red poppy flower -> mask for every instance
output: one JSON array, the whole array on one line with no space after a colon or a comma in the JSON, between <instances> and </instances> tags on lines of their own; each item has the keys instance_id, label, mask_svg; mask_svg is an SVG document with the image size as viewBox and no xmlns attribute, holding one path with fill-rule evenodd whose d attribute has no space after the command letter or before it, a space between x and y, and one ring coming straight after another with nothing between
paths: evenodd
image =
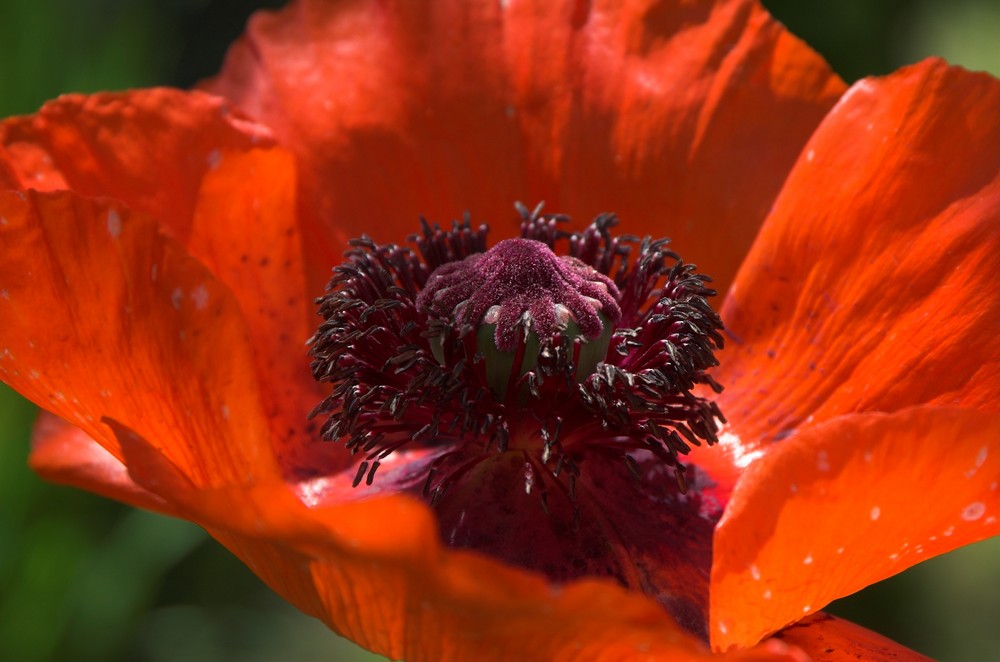
<instances>
[{"instance_id":1,"label":"red poppy flower","mask_svg":"<svg viewBox=\"0 0 1000 662\"><path fill-rule=\"evenodd\" d=\"M817 611L829 602L936 554L998 533L1000 375L998 219L1000 194L1000 82L932 60L847 90L822 61L749 0L643 3L329 3L303 0L278 13L257 15L205 91L151 90L59 98L31 117L8 119L0 128L0 378L45 409L33 443L32 466L45 477L198 522L286 599L362 645L395 658L701 658L720 652L737 658L916 659L916 653ZM461 478L433 505L411 486L440 455L433 443L391 453L377 476L348 451L353 439L325 443L311 410L332 392L312 377L303 344L316 329L314 301L353 236L402 243L420 215L445 220L464 210L494 222L490 242L517 235L514 200L537 201L579 220L614 209L626 233L673 237L672 247L716 278L726 336L711 378L726 387L717 398L707 389L706 358L689 372L697 403L713 398L727 421L709 412L701 438L720 442L679 459L690 469L687 494L675 487L662 453L634 463L587 461L580 471L579 524L566 527L567 510L547 512L496 447L482 483ZM337 351L374 356L373 340L358 336ZM635 408L619 422L656 421L653 410ZM379 254L369 241L354 253L361 262ZM665 444L671 462L690 444Z\"/></svg>"}]
</instances>

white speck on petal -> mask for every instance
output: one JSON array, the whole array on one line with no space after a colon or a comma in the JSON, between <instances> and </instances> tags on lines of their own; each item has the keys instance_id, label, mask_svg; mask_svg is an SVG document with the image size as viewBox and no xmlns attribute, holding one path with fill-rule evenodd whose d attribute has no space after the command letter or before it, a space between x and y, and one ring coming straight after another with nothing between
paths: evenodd
<instances>
[{"instance_id":1,"label":"white speck on petal","mask_svg":"<svg viewBox=\"0 0 1000 662\"><path fill-rule=\"evenodd\" d=\"M809 565L813 563L813 558L811 554L807 554L805 558L803 560L803 564L805 565Z\"/></svg>"},{"instance_id":2,"label":"white speck on petal","mask_svg":"<svg viewBox=\"0 0 1000 662\"><path fill-rule=\"evenodd\" d=\"M954 526L950 526L942 534L946 537L950 537L954 532Z\"/></svg>"},{"instance_id":3,"label":"white speck on petal","mask_svg":"<svg viewBox=\"0 0 1000 662\"><path fill-rule=\"evenodd\" d=\"M979 450L976 456L973 467L965 473L966 478L972 478L983 465L988 457L988 447L983 445Z\"/></svg>"},{"instance_id":4,"label":"white speck on petal","mask_svg":"<svg viewBox=\"0 0 1000 662\"><path fill-rule=\"evenodd\" d=\"M830 470L830 467L828 453L825 451L819 451L817 458L817 469L822 472L826 472Z\"/></svg>"},{"instance_id":5,"label":"white speck on petal","mask_svg":"<svg viewBox=\"0 0 1000 662\"><path fill-rule=\"evenodd\" d=\"M719 631L723 634L727 634L728 632L728 628L726 624L724 623L719 623Z\"/></svg>"},{"instance_id":6,"label":"white speck on petal","mask_svg":"<svg viewBox=\"0 0 1000 662\"><path fill-rule=\"evenodd\" d=\"M769 601L772 597L772 592L770 589L766 589L763 594L763 598Z\"/></svg>"},{"instance_id":7,"label":"white speck on petal","mask_svg":"<svg viewBox=\"0 0 1000 662\"><path fill-rule=\"evenodd\" d=\"M806 160L811 163L814 160L815 156L815 150L811 149L807 152L806 156Z\"/></svg>"},{"instance_id":8,"label":"white speck on petal","mask_svg":"<svg viewBox=\"0 0 1000 662\"><path fill-rule=\"evenodd\" d=\"M871 520L874 521L878 520L881 514L880 507L876 505L871 508L870 515Z\"/></svg>"},{"instance_id":9,"label":"white speck on petal","mask_svg":"<svg viewBox=\"0 0 1000 662\"><path fill-rule=\"evenodd\" d=\"M843 553L845 549L844 547L840 547L836 550L837 554L843 554Z\"/></svg>"},{"instance_id":10,"label":"white speck on petal","mask_svg":"<svg viewBox=\"0 0 1000 662\"><path fill-rule=\"evenodd\" d=\"M761 574L759 568L755 565L751 565L750 570L752 578L756 581L759 581L761 578Z\"/></svg>"},{"instance_id":11,"label":"white speck on petal","mask_svg":"<svg viewBox=\"0 0 1000 662\"><path fill-rule=\"evenodd\" d=\"M226 405L222 405L221 408L221 413L224 419L228 420L230 415L230 410L228 406Z\"/></svg>"},{"instance_id":12,"label":"white speck on petal","mask_svg":"<svg viewBox=\"0 0 1000 662\"><path fill-rule=\"evenodd\" d=\"M175 288L171 294L171 302L174 309L179 311L180 309L183 298L183 291L179 288Z\"/></svg>"},{"instance_id":13,"label":"white speck on petal","mask_svg":"<svg viewBox=\"0 0 1000 662\"><path fill-rule=\"evenodd\" d=\"M803 613L809 613L811 610L811 605L806 605L802 607Z\"/></svg>"},{"instance_id":14,"label":"white speck on petal","mask_svg":"<svg viewBox=\"0 0 1000 662\"><path fill-rule=\"evenodd\" d=\"M206 162L209 168L214 170L221 164L222 160L222 155L219 149L214 149L206 156Z\"/></svg>"},{"instance_id":15,"label":"white speck on petal","mask_svg":"<svg viewBox=\"0 0 1000 662\"><path fill-rule=\"evenodd\" d=\"M191 295L193 301L195 305L196 310L204 310L208 303L209 298L209 294L204 285L199 285L194 290Z\"/></svg>"},{"instance_id":16,"label":"white speck on petal","mask_svg":"<svg viewBox=\"0 0 1000 662\"><path fill-rule=\"evenodd\" d=\"M893 553L889 555L890 560L896 561L899 557L899 554L897 553Z\"/></svg>"},{"instance_id":17,"label":"white speck on petal","mask_svg":"<svg viewBox=\"0 0 1000 662\"><path fill-rule=\"evenodd\" d=\"M982 502L973 502L965 507L961 515L962 519L966 521L975 521L981 518L985 514L986 508L985 504Z\"/></svg>"},{"instance_id":18,"label":"white speck on petal","mask_svg":"<svg viewBox=\"0 0 1000 662\"><path fill-rule=\"evenodd\" d=\"M112 238L116 238L120 236L122 229L122 223L119 213L114 209L110 209L107 214L107 229Z\"/></svg>"}]
</instances>

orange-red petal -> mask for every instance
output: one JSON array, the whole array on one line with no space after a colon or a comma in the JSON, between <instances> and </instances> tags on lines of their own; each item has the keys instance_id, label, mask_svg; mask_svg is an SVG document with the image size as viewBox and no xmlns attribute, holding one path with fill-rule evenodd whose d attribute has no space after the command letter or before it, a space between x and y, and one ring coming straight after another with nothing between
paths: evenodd
<instances>
[{"instance_id":1,"label":"orange-red petal","mask_svg":"<svg viewBox=\"0 0 1000 662\"><path fill-rule=\"evenodd\" d=\"M1000 533L1000 414L923 405L888 414L848 414L811 427L774 446L743 472L716 530L710 600L712 643L717 649L754 644L764 636L798 620L831 602L935 555Z\"/></svg>"},{"instance_id":2,"label":"orange-red petal","mask_svg":"<svg viewBox=\"0 0 1000 662\"><path fill-rule=\"evenodd\" d=\"M179 510L198 513L197 520L286 599L362 645L395 659L420 660L544 659L647 660L659 659L700 660L714 657L701 642L674 624L658 604L607 581L586 580L555 588L539 575L517 570L477 554L443 549L428 508L401 495L376 499L367 502L308 508L279 483L262 483L209 490L195 490L181 470L136 434L113 423L131 474L138 484L170 485L171 496ZM801 653L793 648L770 646L732 653L731 660L802 660Z\"/></svg>"},{"instance_id":3,"label":"orange-red petal","mask_svg":"<svg viewBox=\"0 0 1000 662\"><path fill-rule=\"evenodd\" d=\"M275 448L286 473L293 475L320 472L342 463L333 446L306 442L307 413L322 398L309 371L304 344L314 328L313 292L307 290L295 205L295 166L287 151L253 147L272 143L267 129L239 117L224 100L201 93L156 89L111 94L65 96L44 106L37 115L10 119L0 124L0 143L4 143L8 166L18 173L12 184L17 189L70 189L89 196L109 196L123 201L130 209L151 215L232 290L247 321Z\"/></svg>"},{"instance_id":4,"label":"orange-red petal","mask_svg":"<svg viewBox=\"0 0 1000 662\"><path fill-rule=\"evenodd\" d=\"M882 79L867 79L855 85L817 130L792 172L721 311L731 337L715 376L727 389L719 401L747 451L798 429L847 412L896 410L922 404L1000 410L1000 259L1000 148L1000 80L930 60Z\"/></svg>"},{"instance_id":5,"label":"orange-red petal","mask_svg":"<svg viewBox=\"0 0 1000 662\"><path fill-rule=\"evenodd\" d=\"M383 241L397 241L413 230L418 213L445 222L467 209L508 236L517 231L512 201L547 201L549 210L572 214L582 224L601 211L619 211L631 232L673 236L682 252L727 285L805 139L843 90L843 84L818 57L750 0L707 2L374 2L334 3L300 0L278 13L260 13L251 20L246 36L232 47L221 75L206 87L225 95L268 126L294 151L302 167L303 207L314 261L334 261L348 238L366 232Z\"/></svg>"},{"instance_id":6,"label":"orange-red petal","mask_svg":"<svg viewBox=\"0 0 1000 662\"><path fill-rule=\"evenodd\" d=\"M282 149L242 151L220 151L201 181L186 248L231 289L247 322L260 383L261 402L270 423L272 444L286 476L298 478L333 473L350 461L341 446L319 442L316 423L308 421L309 411L325 397L310 371L306 343L318 324L313 299L319 292L308 292L302 254L303 250L295 206L296 167L290 154Z\"/></svg>"},{"instance_id":7,"label":"orange-red petal","mask_svg":"<svg viewBox=\"0 0 1000 662\"><path fill-rule=\"evenodd\" d=\"M129 477L127 469L122 461L96 442L79 428L53 415L43 411L39 416L33 432L30 460L31 467L47 480L83 489L135 506L175 516L182 516L165 499L140 487Z\"/></svg>"},{"instance_id":8,"label":"orange-red petal","mask_svg":"<svg viewBox=\"0 0 1000 662\"><path fill-rule=\"evenodd\" d=\"M40 406L79 427L120 460L121 448L101 418L111 416L144 433L176 465L184 467L196 485L219 485L276 472L268 443L269 429L260 407L252 349L240 309L228 290L182 248L160 232L157 222L106 199L92 201L67 192L8 191L0 193L0 312L0 377ZM149 487L159 497L168 496Z\"/></svg>"},{"instance_id":9,"label":"orange-red petal","mask_svg":"<svg viewBox=\"0 0 1000 662\"><path fill-rule=\"evenodd\" d=\"M747 645L825 604L925 558L996 533L996 484L1000 474L993 449L999 431L994 415L1000 408L1000 300L996 295L999 282L1000 152L982 146L1000 144L1000 81L930 60L883 79L862 81L847 93L809 141L727 298L722 314L731 338L715 376L728 388L719 400L729 420L721 451L738 466L746 466L716 534L711 595L713 645ZM881 463L864 463L866 449L878 457L880 449L891 451ZM853 547L864 552L855 561L836 553ZM773 586L763 586L755 577L777 577ZM884 503L898 504L896 519Z\"/></svg>"},{"instance_id":10,"label":"orange-red petal","mask_svg":"<svg viewBox=\"0 0 1000 662\"><path fill-rule=\"evenodd\" d=\"M165 88L88 95L68 94L46 104L36 115L9 118L0 123L0 142L19 181L9 188L48 190L71 189L82 195L114 197L133 210L148 213L169 228L172 235L183 240L190 228L199 187L204 174L212 168L222 151L247 149L273 144L269 131L234 112L225 100L198 92L188 92Z\"/></svg>"},{"instance_id":11,"label":"orange-red petal","mask_svg":"<svg viewBox=\"0 0 1000 662\"><path fill-rule=\"evenodd\" d=\"M862 660L869 662L931 662L929 658L860 626L824 613L820 613L809 617L779 633L776 637L801 649L813 659L825 662L855 662Z\"/></svg>"},{"instance_id":12,"label":"orange-red petal","mask_svg":"<svg viewBox=\"0 0 1000 662\"><path fill-rule=\"evenodd\" d=\"M198 92L186 92L166 87L125 92L88 95L68 94L46 104L36 115L8 118L0 123L0 160L17 175L17 184L7 180L5 188L48 190L71 189L84 196L107 196L120 200L130 209L148 214L162 223L174 237L184 240L189 231L202 177L214 166L223 150L245 150L274 144L267 129L238 115L225 100Z\"/></svg>"}]
</instances>

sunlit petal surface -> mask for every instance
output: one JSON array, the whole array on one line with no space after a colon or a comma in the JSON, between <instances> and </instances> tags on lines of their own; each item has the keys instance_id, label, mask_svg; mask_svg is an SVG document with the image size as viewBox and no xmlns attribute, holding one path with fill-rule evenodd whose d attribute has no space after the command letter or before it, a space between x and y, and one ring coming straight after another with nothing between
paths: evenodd
<instances>
[{"instance_id":1,"label":"sunlit petal surface","mask_svg":"<svg viewBox=\"0 0 1000 662\"><path fill-rule=\"evenodd\" d=\"M1000 151L982 146L1000 144L1000 84L990 77L928 61L881 80L863 80L849 91L808 143L740 273L723 310L732 341L717 372L728 388L722 398L740 463L764 456L739 477L734 497L716 533L712 597L713 640L721 647L751 642L838 598L935 554L997 534L998 420L1000 397L1000 340L995 332L1000 316L997 214L1000 209ZM810 513L791 514L808 502Z\"/></svg>"},{"instance_id":2,"label":"sunlit petal surface","mask_svg":"<svg viewBox=\"0 0 1000 662\"><path fill-rule=\"evenodd\" d=\"M445 222L465 210L491 222L501 237L515 234L512 200L538 201L583 223L600 211L614 211L627 220L629 233L672 236L678 249L726 288L803 142L845 87L821 59L753 3L743 0L712 2L363 2L347 4L305 0L277 14L258 13L229 54L223 72L205 88L228 97L272 130L301 160L305 235L320 270L318 286L348 239L366 231L380 241L398 241L411 232L416 213Z\"/></svg>"}]
</instances>

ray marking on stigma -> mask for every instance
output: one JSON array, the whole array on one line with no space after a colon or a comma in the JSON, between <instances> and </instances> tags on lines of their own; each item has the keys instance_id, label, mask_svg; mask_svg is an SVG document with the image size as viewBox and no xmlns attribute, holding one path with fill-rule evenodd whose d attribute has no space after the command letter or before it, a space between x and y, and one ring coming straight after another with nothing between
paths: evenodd
<instances>
[{"instance_id":1,"label":"ray marking on stigma","mask_svg":"<svg viewBox=\"0 0 1000 662\"><path fill-rule=\"evenodd\" d=\"M407 238L411 246L377 243L367 236L354 239L318 303L322 323L309 343L314 378L331 385L331 392L309 415L325 417L320 436L326 441L340 440L352 454L361 456L352 485L373 485L380 466L402 448L426 450L422 492L432 505L457 486L484 478L483 472L507 466L490 458L517 453L525 494L536 494L541 509L549 511L551 494L575 504L579 477L593 458L618 461L634 482L644 480L639 464L652 459L672 469L681 493L686 489L685 469L678 458L695 446L716 444L725 417L713 401L690 393L698 383L722 391L706 371L718 364L713 353L723 345L722 322L708 303L710 279L667 248L668 240L611 235L618 217L603 213L580 233L563 230L569 218L518 205L521 235L487 248L487 225L473 226L468 214L446 230L421 218L421 231Z\"/></svg>"}]
</instances>

